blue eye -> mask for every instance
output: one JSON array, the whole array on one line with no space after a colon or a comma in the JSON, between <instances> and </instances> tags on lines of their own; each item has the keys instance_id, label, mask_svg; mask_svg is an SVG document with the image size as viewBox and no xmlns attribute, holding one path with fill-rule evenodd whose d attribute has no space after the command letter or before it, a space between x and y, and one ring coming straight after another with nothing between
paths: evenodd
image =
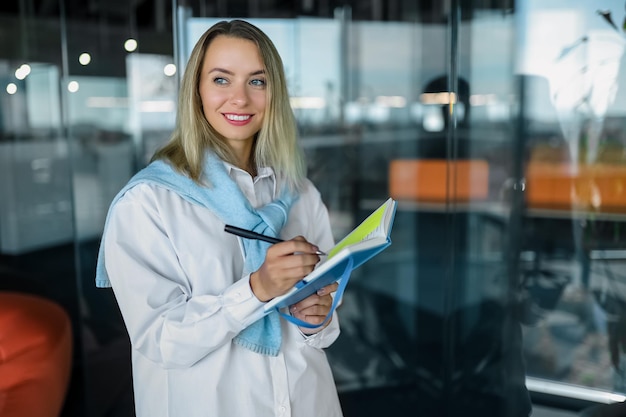
<instances>
[{"instance_id":1,"label":"blue eye","mask_svg":"<svg viewBox=\"0 0 626 417\"><path fill-rule=\"evenodd\" d=\"M250 81L250 84L254 86L261 87L265 86L265 80L261 79L254 79Z\"/></svg>"},{"instance_id":2,"label":"blue eye","mask_svg":"<svg viewBox=\"0 0 626 417\"><path fill-rule=\"evenodd\" d=\"M222 85L229 83L228 82L225 78L221 77L217 77L213 79L213 81L215 84Z\"/></svg>"}]
</instances>

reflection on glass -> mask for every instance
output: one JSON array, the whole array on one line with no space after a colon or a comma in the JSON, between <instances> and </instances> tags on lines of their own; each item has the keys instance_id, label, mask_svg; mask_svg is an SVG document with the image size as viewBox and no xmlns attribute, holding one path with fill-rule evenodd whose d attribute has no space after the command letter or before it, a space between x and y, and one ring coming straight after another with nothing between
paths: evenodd
<instances>
[{"instance_id":1,"label":"reflection on glass","mask_svg":"<svg viewBox=\"0 0 626 417\"><path fill-rule=\"evenodd\" d=\"M530 376L626 394L623 339L624 303L622 264L624 259L622 224L626 207L626 192L623 188L625 161L622 123L626 109L624 101L617 92L626 82L626 74L622 66L625 37L620 25L624 17L624 6L622 1L576 2L554 2L526 1L519 12L521 34L519 69L525 76L529 104L526 115L531 126L527 140L528 157L525 174L527 212L525 220L524 241L520 262L529 302L530 325L524 328L525 352Z\"/></svg>"}]
</instances>

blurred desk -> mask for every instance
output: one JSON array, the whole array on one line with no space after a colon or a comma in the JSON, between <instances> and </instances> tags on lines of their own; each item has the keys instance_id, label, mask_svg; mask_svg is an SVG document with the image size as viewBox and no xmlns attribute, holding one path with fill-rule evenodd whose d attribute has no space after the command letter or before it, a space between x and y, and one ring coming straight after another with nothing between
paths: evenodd
<instances>
[{"instance_id":1,"label":"blurred desk","mask_svg":"<svg viewBox=\"0 0 626 417\"><path fill-rule=\"evenodd\" d=\"M626 230L614 223L626 223L626 213L622 213L540 208L530 208L523 211L522 220L521 253L532 254L538 263L541 258L565 254L574 258L581 268L581 279L584 286L589 283L591 262L597 260L611 260L626 259ZM403 213L454 215L471 215L472 221L458 226L474 228L468 233L476 233L480 235L467 240L479 248L469 248L480 258L488 255L480 253L482 236L485 226L500 228L498 232L503 236L509 232L507 228L511 218L511 206L499 201L443 202L428 202L400 200L398 204L398 211ZM379 200L372 199L360 201L360 210L372 210L380 204ZM430 233L423 238L430 242L433 237ZM421 240L422 236L418 236L416 243Z\"/></svg>"},{"instance_id":2,"label":"blurred desk","mask_svg":"<svg viewBox=\"0 0 626 417\"><path fill-rule=\"evenodd\" d=\"M500 201L488 201L484 200L467 202L434 202L407 200L398 200L398 210L404 211L453 213L456 212L470 212L481 213L500 217L508 219L511 210L511 206ZM564 219L599 221L612 221L621 222L626 221L626 213L573 210L541 208L526 208L524 216L525 217ZM365 210L372 210L379 206L383 200L373 199L364 199L360 201L359 208Z\"/></svg>"},{"instance_id":3,"label":"blurred desk","mask_svg":"<svg viewBox=\"0 0 626 417\"><path fill-rule=\"evenodd\" d=\"M0 253L16 255L37 249L68 243L73 240L73 231L72 192L69 151L66 140L59 138L49 142L32 141L0 143L0 218Z\"/></svg>"}]
</instances>

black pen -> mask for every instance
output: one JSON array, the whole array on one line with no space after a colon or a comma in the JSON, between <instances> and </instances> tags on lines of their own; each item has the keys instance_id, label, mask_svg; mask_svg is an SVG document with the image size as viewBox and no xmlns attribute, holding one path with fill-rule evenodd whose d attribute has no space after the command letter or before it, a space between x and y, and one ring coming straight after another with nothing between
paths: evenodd
<instances>
[{"instance_id":1,"label":"black pen","mask_svg":"<svg viewBox=\"0 0 626 417\"><path fill-rule=\"evenodd\" d=\"M230 225L225 225L224 230L227 232L244 238L260 240L273 244L283 242L283 240L281 239L261 234L245 229ZM319 250L315 253L318 255L325 255L327 254Z\"/></svg>"}]
</instances>

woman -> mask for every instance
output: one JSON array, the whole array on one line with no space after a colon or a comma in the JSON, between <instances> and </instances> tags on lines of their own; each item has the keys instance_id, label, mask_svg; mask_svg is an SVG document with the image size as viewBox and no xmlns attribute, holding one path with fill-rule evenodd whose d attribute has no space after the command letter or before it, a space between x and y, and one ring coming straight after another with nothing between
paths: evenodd
<instances>
[{"instance_id":1,"label":"woman","mask_svg":"<svg viewBox=\"0 0 626 417\"><path fill-rule=\"evenodd\" d=\"M320 260L317 250L333 246L328 214L317 190L305 176L305 162L298 146L295 123L288 96L282 62L271 40L257 28L243 21L218 22L201 37L191 53L181 86L177 125L169 142L155 154L150 165L138 173L114 200L109 210L98 261L97 286L112 286L131 339L135 398L137 417L252 416L342 416L329 364L322 349L333 343L340 333L334 312L328 322L336 283L290 307L290 315L319 328L299 327L279 318L276 312L262 318L263 303L284 293L310 272ZM240 238L223 232L226 223L289 240L271 246L265 242Z\"/></svg>"}]
</instances>

